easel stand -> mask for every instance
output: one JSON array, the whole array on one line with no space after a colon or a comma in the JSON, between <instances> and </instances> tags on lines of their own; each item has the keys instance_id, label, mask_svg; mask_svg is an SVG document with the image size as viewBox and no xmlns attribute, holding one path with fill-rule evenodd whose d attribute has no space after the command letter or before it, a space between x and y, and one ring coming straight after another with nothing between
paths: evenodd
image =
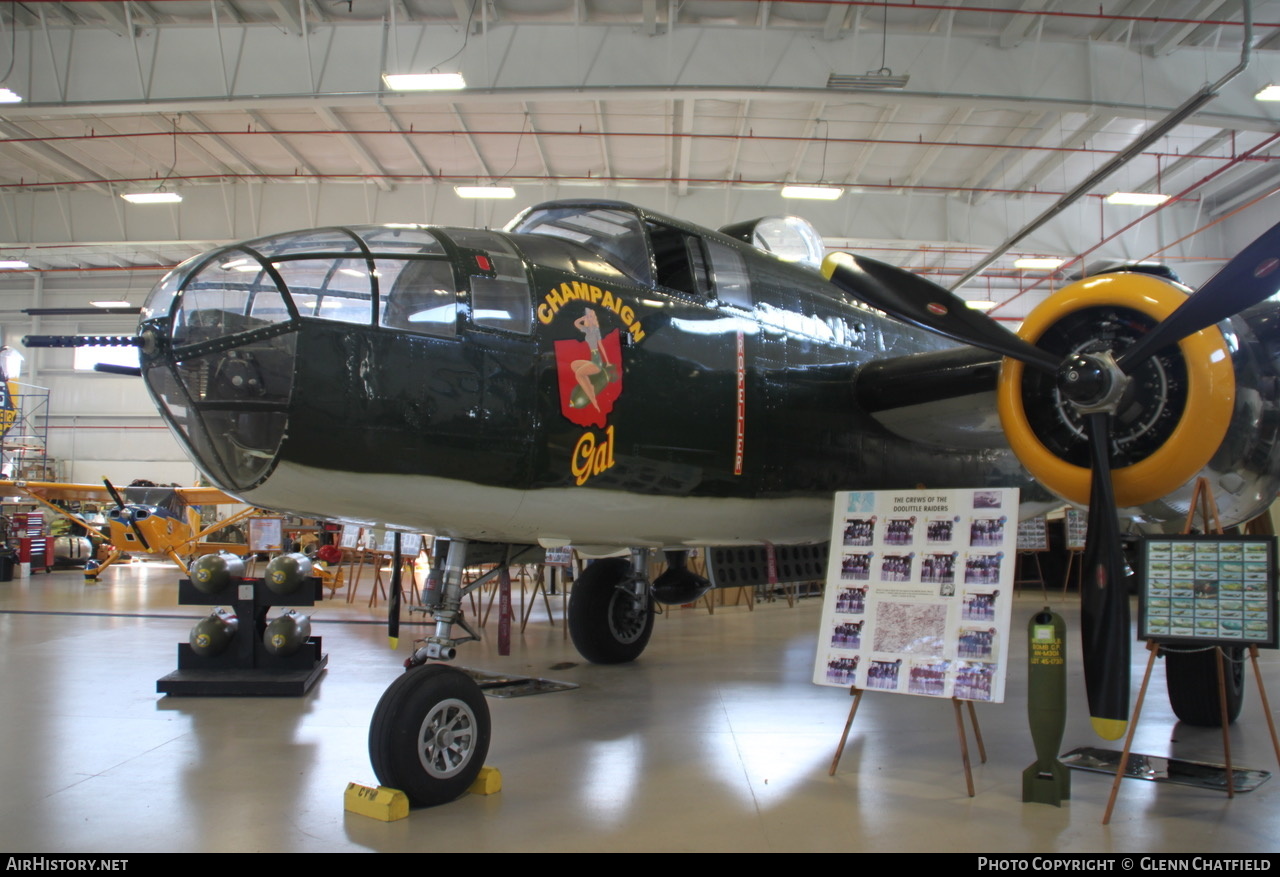
<instances>
[{"instance_id":1,"label":"easel stand","mask_svg":"<svg viewBox=\"0 0 1280 877\"><path fill-rule=\"evenodd\" d=\"M1116 800L1120 783L1126 772L1132 745L1155 660L1162 648L1159 642L1148 640L1149 657L1137 700L1129 723L1125 741L1102 822L1103 826L1109 824ZM1233 800L1235 793L1235 783L1230 747L1230 732L1223 665L1227 657L1220 646L1214 645L1219 704L1220 726L1222 730L1227 796ZM1208 481L1202 477L1197 479L1183 533L1190 534L1197 511L1201 513L1206 532L1223 533ZM1257 645L1250 645L1249 651L1277 761L1280 762L1280 740L1277 736L1261 672L1257 662ZM1212 519L1213 529L1208 528Z\"/></svg>"},{"instance_id":2,"label":"easel stand","mask_svg":"<svg viewBox=\"0 0 1280 877\"><path fill-rule=\"evenodd\" d=\"M976 794L971 771L971 764L961 705L963 703L967 704L968 712L980 758L981 763L986 763L987 757L973 702L952 697L951 701L953 706L967 788L968 796L973 798ZM829 771L829 776L834 777L843 753L851 727L865 690L851 685L850 694L854 699Z\"/></svg>"}]
</instances>

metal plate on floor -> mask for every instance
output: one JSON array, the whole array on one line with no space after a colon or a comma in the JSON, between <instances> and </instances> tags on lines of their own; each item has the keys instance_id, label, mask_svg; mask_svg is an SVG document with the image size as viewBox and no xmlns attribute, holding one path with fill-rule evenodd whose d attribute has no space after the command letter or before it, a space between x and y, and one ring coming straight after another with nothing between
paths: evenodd
<instances>
[{"instance_id":1,"label":"metal plate on floor","mask_svg":"<svg viewBox=\"0 0 1280 877\"><path fill-rule=\"evenodd\" d=\"M1222 792L1227 791L1226 766L1221 764L1200 762L1130 753L1124 777L1162 783L1179 784ZM1114 776L1123 754L1119 751L1090 747L1080 747L1061 756L1061 762L1074 769L1108 774ZM1234 791L1245 792L1254 790L1272 776L1268 771L1233 766Z\"/></svg>"},{"instance_id":2,"label":"metal plate on floor","mask_svg":"<svg viewBox=\"0 0 1280 877\"><path fill-rule=\"evenodd\" d=\"M577 689L577 684L516 675L491 673L465 668L458 668L464 670L479 686L486 695L498 698L512 698Z\"/></svg>"}]
</instances>

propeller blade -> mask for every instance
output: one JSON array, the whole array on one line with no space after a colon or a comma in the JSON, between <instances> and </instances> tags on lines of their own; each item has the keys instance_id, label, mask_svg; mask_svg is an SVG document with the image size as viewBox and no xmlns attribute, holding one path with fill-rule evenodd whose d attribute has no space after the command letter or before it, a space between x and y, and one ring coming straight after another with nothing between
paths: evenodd
<instances>
[{"instance_id":1,"label":"propeller blade","mask_svg":"<svg viewBox=\"0 0 1280 877\"><path fill-rule=\"evenodd\" d=\"M118 491L111 483L108 478L104 477L103 481L107 491L110 496L115 503L118 509L125 509L125 503Z\"/></svg>"},{"instance_id":2,"label":"propeller blade","mask_svg":"<svg viewBox=\"0 0 1280 877\"><path fill-rule=\"evenodd\" d=\"M108 478L104 477L103 482L110 496L121 513L121 517L124 518L127 507L121 495ZM145 536L130 513L128 520L130 528L145 551L149 552L152 550Z\"/></svg>"},{"instance_id":3,"label":"propeller blade","mask_svg":"<svg viewBox=\"0 0 1280 877\"><path fill-rule=\"evenodd\" d=\"M393 536L393 566L390 585L391 591L388 613L388 635L391 650L397 650L400 622L402 561L401 548L401 533L395 532Z\"/></svg>"},{"instance_id":4,"label":"propeller blade","mask_svg":"<svg viewBox=\"0 0 1280 877\"><path fill-rule=\"evenodd\" d=\"M149 552L152 550L148 542L143 533L135 521L131 521L131 528L140 543L145 551Z\"/></svg>"},{"instance_id":5,"label":"propeller blade","mask_svg":"<svg viewBox=\"0 0 1280 877\"><path fill-rule=\"evenodd\" d=\"M1277 224L1250 244L1155 328L1140 339L1117 359L1117 365L1127 374L1131 374L1136 367L1163 348L1187 336L1226 319L1280 291L1280 224Z\"/></svg>"},{"instance_id":6,"label":"propeller blade","mask_svg":"<svg viewBox=\"0 0 1280 877\"><path fill-rule=\"evenodd\" d=\"M1110 452L1111 415L1106 413L1088 414L1087 425L1092 462L1092 474L1085 550L1082 559L1083 568L1081 601L1082 619L1083 660L1091 720L1096 733L1105 739L1119 739L1127 729L1129 696L1129 607L1120 534L1111 477Z\"/></svg>"},{"instance_id":7,"label":"propeller blade","mask_svg":"<svg viewBox=\"0 0 1280 877\"><path fill-rule=\"evenodd\" d=\"M843 253L829 255L823 262L822 272L834 285L858 299L902 321L963 343L989 350L1051 373L1057 370L1060 359L1029 344L984 314L968 307L963 299L930 281L904 270L870 259Z\"/></svg>"}]
</instances>

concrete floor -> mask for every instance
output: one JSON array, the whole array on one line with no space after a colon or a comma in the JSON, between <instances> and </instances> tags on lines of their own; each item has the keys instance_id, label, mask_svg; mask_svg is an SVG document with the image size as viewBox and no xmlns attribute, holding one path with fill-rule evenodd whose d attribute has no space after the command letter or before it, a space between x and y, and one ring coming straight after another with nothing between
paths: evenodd
<instances>
[{"instance_id":1,"label":"concrete floor","mask_svg":"<svg viewBox=\"0 0 1280 877\"><path fill-rule=\"evenodd\" d=\"M503 773L503 792L487 797L473 795L390 824L344 813L341 800L348 781L373 782L366 749L367 722L383 689L398 675L415 627L403 630L399 654L387 650L381 611L328 600L313 613L331 664L307 698L172 698L155 694L155 680L174 669L176 649L199 613L176 605L175 568L157 563L111 570L100 585L86 586L77 571L0 583L0 845L7 852L288 851L666 851L1272 852L1280 850L1280 779L1229 802L1223 794L1126 780L1110 827L1101 826L1110 778L1073 772L1073 799L1062 808L1021 803L1021 770L1035 759L1025 719L1025 644L1014 639L1008 703L977 708L990 760L974 768L977 797L966 796L951 706L928 698L868 693L836 778L826 774L850 704L847 693L810 684L820 608L818 599L717 610L679 610L659 619L648 652L631 666L585 665L540 607L506 659L492 641L462 647L460 665L578 682L579 690L508 700L489 699L495 728L488 762ZM1158 668L1134 749L1148 754L1221 761L1221 735L1176 724L1166 704L1162 669ZM1247 704L1231 738L1236 765L1275 770L1275 759L1251 672ZM1103 744L1089 733L1078 666L1073 658L1071 713L1064 748ZM1025 591L1014 606L1015 629L1045 602ZM1280 704L1280 658L1264 651L1264 675ZM1078 611L1068 603L1063 607L1074 641ZM1144 665L1133 667L1135 693Z\"/></svg>"}]
</instances>

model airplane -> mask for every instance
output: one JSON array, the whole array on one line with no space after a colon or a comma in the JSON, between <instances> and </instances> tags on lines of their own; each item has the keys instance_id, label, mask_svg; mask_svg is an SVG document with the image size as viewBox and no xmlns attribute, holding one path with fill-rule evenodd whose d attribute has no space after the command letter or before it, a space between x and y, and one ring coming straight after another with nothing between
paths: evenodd
<instances>
[{"instance_id":1,"label":"model airplane","mask_svg":"<svg viewBox=\"0 0 1280 877\"><path fill-rule=\"evenodd\" d=\"M247 547L243 544L206 541L208 536L245 518L258 510L250 507L203 528L194 505L239 504L237 500L214 488L126 487L123 494L106 479L102 486L64 483L24 481L0 481L0 495L21 503L28 502L42 506L91 532L100 528L57 502L85 502L113 503L106 516L111 551L102 562L86 568L86 578L95 580L126 553L141 553L159 555L172 560L187 574L186 557L223 551L243 554Z\"/></svg>"},{"instance_id":2,"label":"model airplane","mask_svg":"<svg viewBox=\"0 0 1280 877\"><path fill-rule=\"evenodd\" d=\"M1264 301L1277 287L1263 257L1280 249L1275 228L1196 295L1151 277L1123 273L1084 281L1053 297L1028 319L1023 342L937 286L900 269L853 257L826 264L830 283L813 267L823 251L815 232L793 221L743 223L714 232L619 202L586 200L543 203L524 212L504 232L419 226L330 228L274 236L229 246L185 262L162 280L145 304L137 336L118 340L141 347L140 372L173 433L215 485L259 507L450 537L424 598L436 626L410 663L451 659L458 644L477 636L462 614L463 569L485 543L631 553L590 565L573 587L569 623L577 649L592 662L625 662L641 655L653 627L653 597L684 600L709 584L683 567L684 548L814 543L827 539L834 490L1019 485L1025 501L1048 497L1041 484L1093 510L1087 565L1085 650L1091 713L1112 737L1128 715L1128 603L1122 586L1116 504L1150 520L1181 518L1177 494L1200 471L1214 476L1224 520L1242 521L1265 509L1277 490L1280 372L1272 351L1280 305ZM421 805L449 800L467 788L487 753L490 726L483 696L463 672L435 663L414 668L389 687L373 717L369 747L377 776ZM669 568L651 585L644 570L651 550L667 551ZM108 343L101 339L33 339L30 343ZM947 348L934 332L977 347ZM1009 439L991 427L997 407Z\"/></svg>"}]
</instances>

